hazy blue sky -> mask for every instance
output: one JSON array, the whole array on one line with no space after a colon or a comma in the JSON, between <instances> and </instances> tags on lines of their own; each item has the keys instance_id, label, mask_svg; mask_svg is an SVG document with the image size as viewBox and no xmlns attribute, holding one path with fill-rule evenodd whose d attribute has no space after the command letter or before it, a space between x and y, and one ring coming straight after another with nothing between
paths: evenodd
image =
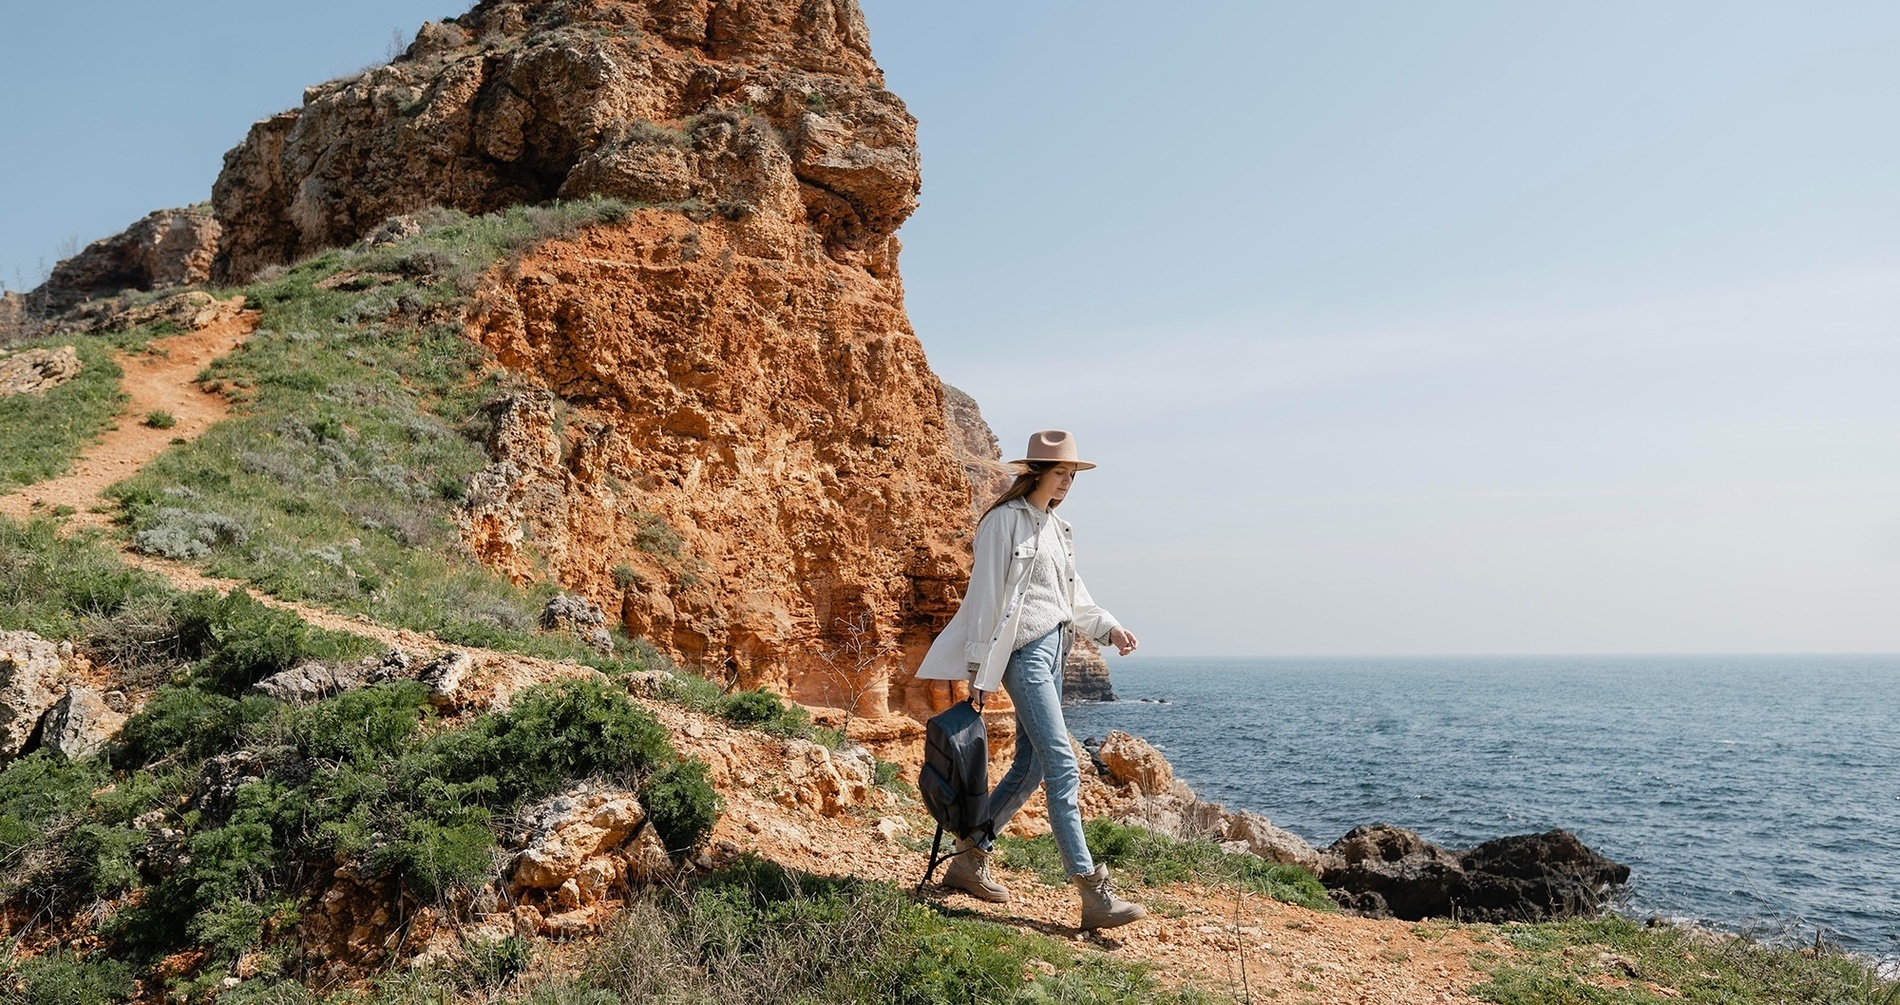
<instances>
[{"instance_id":1,"label":"hazy blue sky","mask_svg":"<svg viewBox=\"0 0 1900 1005\"><path fill-rule=\"evenodd\" d=\"M1068 425L1102 467L1080 478L1069 512L1093 590L1159 654L1900 650L1900 59L1900 4L1882 3L1027 3L864 0L880 64L923 125L924 204L903 232L910 314L940 374L974 394L1012 452L1032 428ZM111 234L148 210L206 198L221 158L254 119L299 102L302 86L379 62L424 19L460 13L453 2L218 3L41 5L5 0L0 89L0 280L29 285L62 244Z\"/></svg>"}]
</instances>

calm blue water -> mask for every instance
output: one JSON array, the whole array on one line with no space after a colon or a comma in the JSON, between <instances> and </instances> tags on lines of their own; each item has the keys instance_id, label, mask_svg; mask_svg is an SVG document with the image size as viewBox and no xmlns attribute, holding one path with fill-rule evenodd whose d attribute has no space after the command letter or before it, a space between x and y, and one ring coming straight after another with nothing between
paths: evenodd
<instances>
[{"instance_id":1,"label":"calm blue water","mask_svg":"<svg viewBox=\"0 0 1900 1005\"><path fill-rule=\"evenodd\" d=\"M1692 919L1765 937L1812 940L1817 927L1850 949L1892 960L1900 952L1900 656L1615 657L1144 660L1111 664L1120 702L1072 706L1067 720L1078 738L1122 729L1151 740L1201 796L1256 811L1322 848L1359 823L1404 825L1447 847L1467 847L1489 838L1563 827L1633 871L1625 914Z\"/></svg>"}]
</instances>

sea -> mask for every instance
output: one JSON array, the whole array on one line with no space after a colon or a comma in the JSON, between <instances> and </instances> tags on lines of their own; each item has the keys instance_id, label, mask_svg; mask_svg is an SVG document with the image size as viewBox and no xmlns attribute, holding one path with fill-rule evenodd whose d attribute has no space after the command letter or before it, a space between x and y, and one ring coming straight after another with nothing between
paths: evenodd
<instances>
[{"instance_id":1,"label":"sea","mask_svg":"<svg viewBox=\"0 0 1900 1005\"><path fill-rule=\"evenodd\" d=\"M1495 837L1564 828L1633 871L1616 909L1632 917L1685 921L1783 943L1812 944L1816 936L1890 965L1900 959L1900 655L1642 656L1179 659L1110 660L1117 702L1081 703L1065 710L1074 735L1099 738L1115 728L1149 739L1202 798L1261 813L1321 848L1361 823L1393 823L1447 847L1465 848Z\"/></svg>"}]
</instances>

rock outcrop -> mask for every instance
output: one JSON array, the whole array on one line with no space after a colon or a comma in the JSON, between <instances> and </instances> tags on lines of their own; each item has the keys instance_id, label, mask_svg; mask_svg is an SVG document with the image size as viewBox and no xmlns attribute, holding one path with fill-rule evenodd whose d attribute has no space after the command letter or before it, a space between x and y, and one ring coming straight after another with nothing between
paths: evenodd
<instances>
[{"instance_id":1,"label":"rock outcrop","mask_svg":"<svg viewBox=\"0 0 1900 1005\"><path fill-rule=\"evenodd\" d=\"M0 764L23 753L38 730L42 719L63 695L63 667L59 646L31 632L0 632Z\"/></svg>"},{"instance_id":2,"label":"rock outcrop","mask_svg":"<svg viewBox=\"0 0 1900 1005\"><path fill-rule=\"evenodd\" d=\"M1428 917L1451 917L1480 922L1532 921L1592 915L1602 910L1614 887L1627 882L1631 870L1596 853L1566 830L1500 838L1461 852L1431 844L1410 830L1381 824L1356 828L1327 848L1321 856L1320 877L1337 903L1368 916L1417 920Z\"/></svg>"},{"instance_id":3,"label":"rock outcrop","mask_svg":"<svg viewBox=\"0 0 1900 1005\"><path fill-rule=\"evenodd\" d=\"M110 707L100 695L87 688L73 687L47 712L42 729L42 746L73 760L99 753L124 725L128 717Z\"/></svg>"},{"instance_id":4,"label":"rock outcrop","mask_svg":"<svg viewBox=\"0 0 1900 1005\"><path fill-rule=\"evenodd\" d=\"M1063 701L1069 703L1084 701L1113 701L1118 700L1112 688L1109 668L1098 647L1089 639L1077 638L1069 652L1064 666Z\"/></svg>"},{"instance_id":5,"label":"rock outcrop","mask_svg":"<svg viewBox=\"0 0 1900 1005\"><path fill-rule=\"evenodd\" d=\"M439 204L474 212L597 194L645 203L688 204L735 219L790 208L831 255L846 261L893 268L896 248L890 236L915 206L919 179L914 120L884 85L854 0L581 0L485 0L463 16L423 26L405 53L389 65L307 89L301 107L263 120L227 155L211 201L223 229L218 278L243 279L264 266L355 241L391 217Z\"/></svg>"},{"instance_id":6,"label":"rock outcrop","mask_svg":"<svg viewBox=\"0 0 1900 1005\"><path fill-rule=\"evenodd\" d=\"M1012 483L1013 471L1001 461L1000 443L982 415L978 403L968 394L949 384L942 384L945 415L951 444L961 464L971 489L973 515L978 516Z\"/></svg>"},{"instance_id":7,"label":"rock outcrop","mask_svg":"<svg viewBox=\"0 0 1900 1005\"><path fill-rule=\"evenodd\" d=\"M63 347L22 350L0 358L0 398L26 393L41 393L66 381L77 375L82 367L74 346Z\"/></svg>"},{"instance_id":8,"label":"rock outcrop","mask_svg":"<svg viewBox=\"0 0 1900 1005\"><path fill-rule=\"evenodd\" d=\"M220 226L207 205L153 212L119 234L93 242L74 257L59 261L43 284L25 296L23 306L28 313L43 316L60 313L82 302L127 291L147 291L205 282L211 278L211 267L219 244Z\"/></svg>"},{"instance_id":9,"label":"rock outcrop","mask_svg":"<svg viewBox=\"0 0 1900 1005\"><path fill-rule=\"evenodd\" d=\"M1235 853L1249 853L1271 861L1296 865L1318 872L1321 854L1300 837L1273 825L1268 818L1249 811L1230 811L1222 804L1201 800L1185 783L1176 778L1167 759L1146 740L1121 731L1110 731L1099 744L1085 743L1087 755L1083 760L1082 804L1085 816L1105 816L1177 838L1215 841Z\"/></svg>"},{"instance_id":10,"label":"rock outcrop","mask_svg":"<svg viewBox=\"0 0 1900 1005\"><path fill-rule=\"evenodd\" d=\"M0 292L0 347L26 337L28 333L28 316L24 296L20 293L9 290Z\"/></svg>"},{"instance_id":11,"label":"rock outcrop","mask_svg":"<svg viewBox=\"0 0 1900 1005\"><path fill-rule=\"evenodd\" d=\"M524 833L520 847L504 869L509 901L515 905L515 924L521 933L571 936L593 932L608 916L601 902L626 885L640 886L670 876L675 868L635 792L582 786L547 799L522 815Z\"/></svg>"}]
</instances>

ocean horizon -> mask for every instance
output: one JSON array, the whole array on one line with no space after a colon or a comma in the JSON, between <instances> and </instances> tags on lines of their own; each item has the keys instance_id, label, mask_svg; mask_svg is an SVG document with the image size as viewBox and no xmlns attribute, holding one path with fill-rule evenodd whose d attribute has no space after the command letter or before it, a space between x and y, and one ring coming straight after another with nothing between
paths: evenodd
<instances>
[{"instance_id":1,"label":"ocean horizon","mask_svg":"<svg viewBox=\"0 0 1900 1005\"><path fill-rule=\"evenodd\" d=\"M1900 653L1763 654L1474 655L1470 656L1152 657L1110 662L1117 702L1080 703L1067 709L1071 731L1083 738L1121 729L1150 740L1201 797L1259 812L1322 849L1356 825L1387 822L1449 847L1465 848L1495 837L1564 828L1633 872L1615 907L1632 918L1664 917L1791 944L1823 939L1888 962L1900 960L1900 916L1893 895L1900 840Z\"/></svg>"}]
</instances>

